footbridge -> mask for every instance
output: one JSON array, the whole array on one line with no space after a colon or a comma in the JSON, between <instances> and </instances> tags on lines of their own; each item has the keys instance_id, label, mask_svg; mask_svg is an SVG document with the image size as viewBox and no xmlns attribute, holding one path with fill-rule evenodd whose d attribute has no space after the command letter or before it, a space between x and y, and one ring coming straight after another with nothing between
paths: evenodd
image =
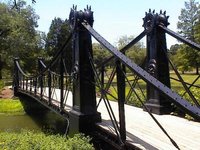
<instances>
[{"instance_id":1,"label":"footbridge","mask_svg":"<svg viewBox=\"0 0 200 150\"><path fill-rule=\"evenodd\" d=\"M71 32L65 43L49 64L45 64L45 59L38 58L38 73L33 75L27 74L20 66L20 61L17 57L14 61L13 88L15 96L27 96L31 98L60 115L64 117L69 121L68 132L71 134L82 132L94 138L97 145L103 149L164 149L168 150L177 149L200 149L200 143L200 108L199 101L191 90L194 87L200 89L199 76L194 79L192 83L185 82L175 66L169 58L166 43L166 34L167 34L195 49L200 52L200 45L197 44L179 35L168 28L169 23L167 13L160 11L158 14L150 10L145 14L143 26L144 30L134 39L130 43L120 50L113 46L96 31L93 27L93 12L89 6L82 11L73 6L69 16L69 20ZM143 64L136 64L134 60L130 59L126 54L128 50L144 37L146 37L146 45L147 53ZM113 55L100 63L96 64L93 56L92 41L93 37ZM175 79L177 83L182 85L185 90L184 94L177 93L170 84L174 78L170 77L169 66L177 76ZM171 115L175 109L194 118L194 121L189 121L183 118ZM128 105L129 101L137 101L143 108L138 108L132 105Z\"/></svg>"}]
</instances>

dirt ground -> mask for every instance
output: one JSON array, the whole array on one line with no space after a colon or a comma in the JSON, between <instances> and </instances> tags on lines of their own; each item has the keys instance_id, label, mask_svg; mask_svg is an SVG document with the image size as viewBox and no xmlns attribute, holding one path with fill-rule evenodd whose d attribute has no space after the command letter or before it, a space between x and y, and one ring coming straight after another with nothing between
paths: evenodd
<instances>
[{"instance_id":1,"label":"dirt ground","mask_svg":"<svg viewBox=\"0 0 200 150\"><path fill-rule=\"evenodd\" d=\"M8 99L13 97L13 90L9 87L4 87L2 91L0 93L0 98L8 98Z\"/></svg>"}]
</instances>

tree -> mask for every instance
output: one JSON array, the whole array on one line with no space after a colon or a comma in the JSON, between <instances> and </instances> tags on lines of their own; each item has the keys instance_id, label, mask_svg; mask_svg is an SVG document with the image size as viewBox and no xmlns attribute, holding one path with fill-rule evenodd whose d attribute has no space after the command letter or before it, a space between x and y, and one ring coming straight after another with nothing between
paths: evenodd
<instances>
[{"instance_id":1,"label":"tree","mask_svg":"<svg viewBox=\"0 0 200 150\"><path fill-rule=\"evenodd\" d=\"M53 58L57 51L59 51L62 47L66 40L69 35L70 31L70 27L69 27L67 19L65 21L60 18L53 18L55 19L51 21L53 22L51 23L49 31L47 35L46 43L45 48L47 51L48 56L51 58Z\"/></svg>"},{"instance_id":2,"label":"tree","mask_svg":"<svg viewBox=\"0 0 200 150\"><path fill-rule=\"evenodd\" d=\"M179 28L179 33L184 36L184 37L193 41L197 42L196 35L195 37L196 29L196 25L198 24L200 17L200 13L199 9L200 7L198 2L195 2L195 0L189 0L189 2L185 2L185 8L181 10L181 13L179 17L179 21L177 25L178 30ZM188 60L189 65L196 68L196 74L200 73L199 72L200 60L200 54L198 51L186 46L185 45L185 49L181 52L184 53L184 58L182 58L183 60L186 59Z\"/></svg>"},{"instance_id":3,"label":"tree","mask_svg":"<svg viewBox=\"0 0 200 150\"><path fill-rule=\"evenodd\" d=\"M137 43L130 48L126 53L126 55L136 63L136 64L141 65L142 65L142 64L144 61L146 54L146 50L143 46L141 42L139 42ZM123 36L119 38L118 43L118 49L121 49L122 48L131 42L134 38L134 36Z\"/></svg>"},{"instance_id":4,"label":"tree","mask_svg":"<svg viewBox=\"0 0 200 150\"><path fill-rule=\"evenodd\" d=\"M13 8L18 9L19 8L18 4L19 4L17 0L13 0ZM36 0L31 0L33 4L36 3Z\"/></svg>"},{"instance_id":5,"label":"tree","mask_svg":"<svg viewBox=\"0 0 200 150\"><path fill-rule=\"evenodd\" d=\"M24 67L28 70L30 71L34 70L32 66L36 66L31 63L40 55L41 47L38 46L40 34L36 31L37 23L39 16L35 14L35 13L34 9L30 6L26 6L26 5L25 1L18 0L18 6L20 6L20 9L14 9L8 4L0 3L0 10L1 14L0 19L0 31L3 31L0 37L0 53L2 60L1 59L2 64L0 66L1 66L0 71L1 72L3 67L4 68L8 69L12 66L13 62L13 57L17 57L22 58Z\"/></svg>"},{"instance_id":6,"label":"tree","mask_svg":"<svg viewBox=\"0 0 200 150\"><path fill-rule=\"evenodd\" d=\"M180 44L182 45L177 45L171 46L170 50L171 54L170 52L170 57L172 61L178 70L182 72L183 75L185 71L189 71L191 68L191 67L187 58L185 55L186 55L185 50L188 48L190 48L184 44Z\"/></svg>"},{"instance_id":7,"label":"tree","mask_svg":"<svg viewBox=\"0 0 200 150\"><path fill-rule=\"evenodd\" d=\"M176 45L171 45L170 50L169 48L169 52L171 55L175 55L180 47L180 45L178 44L174 44Z\"/></svg>"},{"instance_id":8,"label":"tree","mask_svg":"<svg viewBox=\"0 0 200 150\"><path fill-rule=\"evenodd\" d=\"M95 65L100 65L111 56L111 55L108 50L105 49L101 44L97 43L93 43L92 45L93 51L93 57ZM109 65L107 66L111 65L112 62L109 62L107 65Z\"/></svg>"}]
</instances>

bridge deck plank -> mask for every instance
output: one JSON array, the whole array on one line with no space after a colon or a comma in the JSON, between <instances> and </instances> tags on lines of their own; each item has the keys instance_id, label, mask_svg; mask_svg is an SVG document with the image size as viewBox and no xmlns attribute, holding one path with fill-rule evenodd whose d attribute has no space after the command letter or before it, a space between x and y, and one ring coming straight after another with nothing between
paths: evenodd
<instances>
[{"instance_id":1,"label":"bridge deck plank","mask_svg":"<svg viewBox=\"0 0 200 150\"><path fill-rule=\"evenodd\" d=\"M176 149L165 135L152 119L148 113L143 111L142 109L127 105L125 105L126 126L127 132L127 140L138 147L142 149L159 150L176 150ZM156 118L166 130L169 134L177 143L181 150L200 150L200 123L188 120L174 116L170 115L154 115ZM103 122L96 124L107 130L114 133L113 127L108 114L107 110L103 101L99 104L98 111L101 113L102 121ZM57 103L56 101L52 102L59 107L60 103L59 104L60 98L60 90L56 89L52 98L56 100L57 98ZM66 111L70 111L72 106L72 95L70 92L68 98L66 101L66 105L65 107ZM118 106L116 102L110 101L113 110L118 122ZM48 87L44 89L44 96L47 101L48 99ZM40 89L38 89L37 93L40 93ZM97 101L99 100L97 97Z\"/></svg>"},{"instance_id":2,"label":"bridge deck plank","mask_svg":"<svg viewBox=\"0 0 200 150\"><path fill-rule=\"evenodd\" d=\"M132 141L133 144L138 146L142 149L148 149L171 150L176 149L165 135L152 119L148 113L143 111L142 109L131 106L125 105L125 110L127 135L127 139L131 141ZM169 134L177 143L181 150L196 150L200 149L200 123L192 121L187 120L182 118L170 115L154 115L156 118L166 130ZM98 124L101 126L106 129L111 131L111 126L112 126L109 116L105 107L103 103L101 103L98 109L99 113L100 112L103 119L103 122ZM116 102L115 102L110 101L111 105L114 112L117 117L118 115L118 107Z\"/></svg>"}]
</instances>

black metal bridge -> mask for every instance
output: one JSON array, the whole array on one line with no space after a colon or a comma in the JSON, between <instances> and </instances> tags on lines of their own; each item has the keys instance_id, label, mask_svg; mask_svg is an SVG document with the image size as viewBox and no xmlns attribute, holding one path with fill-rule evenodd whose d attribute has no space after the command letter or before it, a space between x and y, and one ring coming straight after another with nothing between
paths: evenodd
<instances>
[{"instance_id":1,"label":"black metal bridge","mask_svg":"<svg viewBox=\"0 0 200 150\"><path fill-rule=\"evenodd\" d=\"M114 47L93 29L93 13L90 6L83 11L77 11L76 7L72 7L69 18L71 29L71 33L60 51L55 56L49 64L45 65L43 59L38 59L38 73L34 75L27 75L20 66L19 59L14 59L14 76L13 80L14 94L18 96L29 96L55 112L63 116L69 120L69 134L80 132L86 133L107 144L103 144L114 149L140 149L140 144L147 149L160 149L146 142L146 146L144 146L145 141L139 140L137 144L134 144L134 131L132 134L129 130L127 117L136 117L131 112L135 107L125 105L127 101L133 98L140 102L143 107L143 113L149 114L149 116L161 130L174 148L182 149L180 145L173 139L167 131L168 126L163 126L152 113L159 114L170 114L176 108L193 117L196 121L200 121L200 106L198 101L190 90L193 87L199 88L198 82L200 75L191 83L186 83L181 76L169 58L166 43L166 33L182 42L194 48L198 51L200 50L200 45L186 39L167 28L168 24L168 17L165 12L156 13L150 10L146 14L144 18L144 31L123 48L119 50ZM146 35L147 56L142 65L137 64L132 60L126 56L126 52ZM94 63L91 37L93 37L113 55L99 64ZM178 94L171 88L170 81L169 68L169 64L177 76L177 81L182 84L187 94L193 102L187 101L183 96ZM127 116L126 109L131 109ZM103 116L107 113L107 121ZM115 102L109 101L110 99L115 100ZM137 127L133 130L137 131ZM103 105L103 108L98 108ZM132 122L134 125L136 122Z\"/></svg>"}]
</instances>

